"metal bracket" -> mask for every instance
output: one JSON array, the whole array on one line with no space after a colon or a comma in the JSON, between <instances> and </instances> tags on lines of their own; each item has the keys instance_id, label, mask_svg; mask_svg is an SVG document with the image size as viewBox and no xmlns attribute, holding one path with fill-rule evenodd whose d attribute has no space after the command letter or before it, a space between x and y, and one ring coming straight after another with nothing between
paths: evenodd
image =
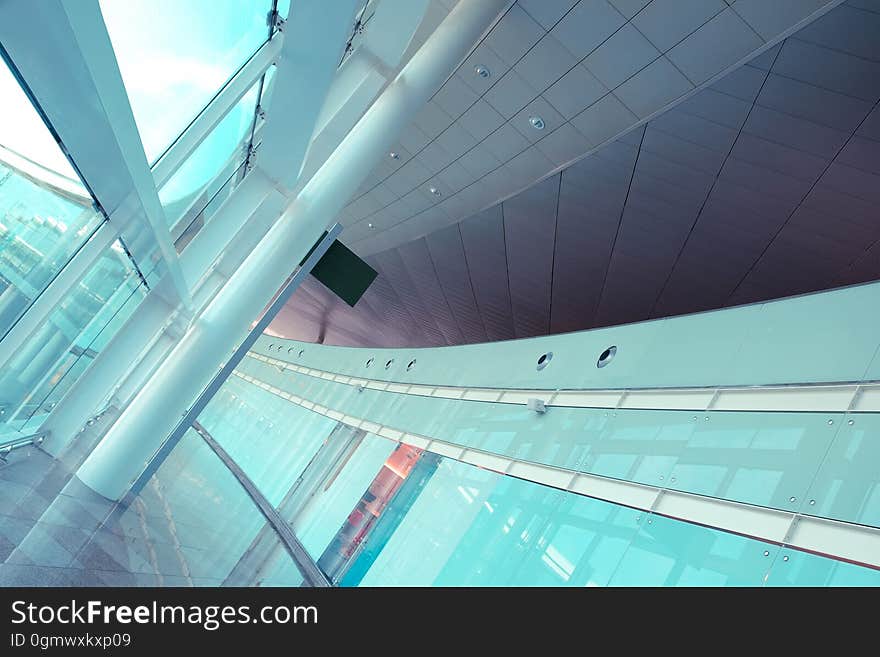
<instances>
[{"instance_id":1,"label":"metal bracket","mask_svg":"<svg viewBox=\"0 0 880 657\"><path fill-rule=\"evenodd\" d=\"M283 32L286 21L280 14L276 9L269 12L267 19L268 24L276 31Z\"/></svg>"}]
</instances>

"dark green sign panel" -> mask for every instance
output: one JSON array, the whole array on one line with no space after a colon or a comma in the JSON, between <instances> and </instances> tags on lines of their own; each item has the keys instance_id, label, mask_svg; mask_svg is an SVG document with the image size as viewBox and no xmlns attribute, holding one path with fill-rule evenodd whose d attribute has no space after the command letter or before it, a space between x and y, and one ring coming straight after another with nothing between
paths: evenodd
<instances>
[{"instance_id":1,"label":"dark green sign panel","mask_svg":"<svg viewBox=\"0 0 880 657\"><path fill-rule=\"evenodd\" d=\"M377 272L353 252L336 239L324 255L313 268L311 274L350 306L354 307L369 286L377 276Z\"/></svg>"}]
</instances>

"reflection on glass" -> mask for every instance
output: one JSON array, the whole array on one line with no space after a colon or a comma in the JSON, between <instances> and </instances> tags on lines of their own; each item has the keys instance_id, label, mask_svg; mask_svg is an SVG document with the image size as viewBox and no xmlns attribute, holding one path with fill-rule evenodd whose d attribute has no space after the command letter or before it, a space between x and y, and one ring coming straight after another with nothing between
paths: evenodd
<instances>
[{"instance_id":1,"label":"reflection on glass","mask_svg":"<svg viewBox=\"0 0 880 657\"><path fill-rule=\"evenodd\" d=\"M336 422L298 406L257 387L246 383L234 376L228 380L199 417L199 421L240 466L270 503L277 506L332 431Z\"/></svg>"},{"instance_id":2,"label":"reflection on glass","mask_svg":"<svg viewBox=\"0 0 880 657\"><path fill-rule=\"evenodd\" d=\"M100 4L148 161L154 163L246 61L252 56L267 39L269 32L267 20L272 4L269 0L246 2L218 2L211 0L101 0Z\"/></svg>"},{"instance_id":3,"label":"reflection on glass","mask_svg":"<svg viewBox=\"0 0 880 657\"><path fill-rule=\"evenodd\" d=\"M89 238L103 220L54 138L6 65L0 62L0 164L0 338L6 333L73 255Z\"/></svg>"},{"instance_id":4,"label":"reflection on glass","mask_svg":"<svg viewBox=\"0 0 880 657\"><path fill-rule=\"evenodd\" d=\"M198 434L189 430L142 489L129 503L116 505L73 478L53 500L37 522L23 519L16 526L23 534L9 558L9 563L28 564L29 581L78 586L221 586L240 581L267 586L298 586L303 579L286 550L276 550L270 563L249 561L249 549L268 527L265 519L245 490Z\"/></svg>"},{"instance_id":5,"label":"reflection on glass","mask_svg":"<svg viewBox=\"0 0 880 657\"><path fill-rule=\"evenodd\" d=\"M79 283L75 286L0 372L0 418L14 428L22 429L29 420L35 422L51 409L52 400L56 401L72 384L145 296L145 291L121 244L117 241L106 250Z\"/></svg>"},{"instance_id":6,"label":"reflection on glass","mask_svg":"<svg viewBox=\"0 0 880 657\"><path fill-rule=\"evenodd\" d=\"M806 554L756 539L564 491L439 456L329 419L237 377L232 377L199 419L222 437L230 453L259 484L310 555L335 586L679 586L852 585L877 584L877 570ZM790 461L793 450L808 456L831 437L796 413L776 413L774 421L761 422L757 413L714 423L701 414L699 426L671 411L664 415L618 412L611 423L570 423L602 434L600 455L637 454L639 448L658 461L634 460L623 475L647 478L658 472L678 472L688 488L701 482L678 468L700 449L724 449L732 461L731 483L744 471L751 478L752 503L772 501L778 487L771 481L765 491L758 470ZM283 551L269 535L254 540L236 585L256 584L275 569ZM260 362L260 376L313 397L323 381ZM845 510L844 501L865 520L874 508L865 502L876 478L867 463L864 480L849 494L830 495L831 508ZM855 433L857 418L825 465L857 455L862 436L874 430L870 423ZM528 456L536 456L534 441L552 442L548 432L513 440ZM346 408L356 415L372 403L366 390L346 400ZM701 493L733 495L733 487L705 488ZM758 453L751 463L740 465L746 446ZM246 359L240 367L254 375L255 360ZM568 450L551 450L541 458L560 458ZM584 453L565 456L583 462ZM789 485L802 484L788 475ZM824 415L814 414L829 428Z\"/></svg>"},{"instance_id":7,"label":"reflection on glass","mask_svg":"<svg viewBox=\"0 0 880 657\"><path fill-rule=\"evenodd\" d=\"M247 157L247 152L254 120L259 85L257 83L248 91L207 136L159 190L159 197L165 211L167 224L172 227L194 209L196 214L217 190Z\"/></svg>"}]
</instances>

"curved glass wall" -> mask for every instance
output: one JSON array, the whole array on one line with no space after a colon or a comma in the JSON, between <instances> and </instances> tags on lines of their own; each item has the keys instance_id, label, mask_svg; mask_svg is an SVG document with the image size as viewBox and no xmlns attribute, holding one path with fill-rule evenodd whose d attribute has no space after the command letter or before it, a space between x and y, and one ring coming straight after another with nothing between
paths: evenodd
<instances>
[{"instance_id":1,"label":"curved glass wall","mask_svg":"<svg viewBox=\"0 0 880 657\"><path fill-rule=\"evenodd\" d=\"M880 571L833 558L819 556L780 542L764 540L595 498L480 467L354 428L299 405L236 374L228 380L199 418L276 507L316 563L334 584L344 586L871 586L880 585ZM712 430L717 439L754 452L758 457L789 437L805 440L800 432L761 426L758 421ZM617 437L605 436L605 444L636 447L650 454L649 442L674 439L676 422L643 423L637 412L629 429L617 420ZM533 435L534 442L553 444L556 431L563 431L575 442L591 435L584 423L564 421ZM280 378L309 381L306 375L267 366ZM818 479L827 480L838 459L826 458ZM755 481L743 487L757 503L765 502ZM446 409L442 422L454 421L457 400ZM840 508L844 494L825 503ZM699 492L710 497L720 493L711 487ZM829 453L853 447L850 440ZM497 433L511 436L513 424ZM312 393L327 380L321 379L311 386ZM397 414L402 408L400 403L387 407ZM666 461L652 470L667 472ZM628 476L633 464L616 474Z\"/></svg>"}]
</instances>

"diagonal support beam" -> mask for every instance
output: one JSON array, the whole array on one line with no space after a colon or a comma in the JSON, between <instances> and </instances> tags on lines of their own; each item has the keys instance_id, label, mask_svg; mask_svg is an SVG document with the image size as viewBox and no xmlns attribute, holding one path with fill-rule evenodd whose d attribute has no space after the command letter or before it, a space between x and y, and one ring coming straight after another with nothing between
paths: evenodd
<instances>
[{"instance_id":1,"label":"diagonal support beam","mask_svg":"<svg viewBox=\"0 0 880 657\"><path fill-rule=\"evenodd\" d=\"M336 0L332 2L297 2L290 20L285 25L285 38L275 79L259 160L260 166L271 180L284 187L291 189L298 179L313 132L328 91L335 76L347 37L352 27L358 3L354 0Z\"/></svg>"}]
</instances>

